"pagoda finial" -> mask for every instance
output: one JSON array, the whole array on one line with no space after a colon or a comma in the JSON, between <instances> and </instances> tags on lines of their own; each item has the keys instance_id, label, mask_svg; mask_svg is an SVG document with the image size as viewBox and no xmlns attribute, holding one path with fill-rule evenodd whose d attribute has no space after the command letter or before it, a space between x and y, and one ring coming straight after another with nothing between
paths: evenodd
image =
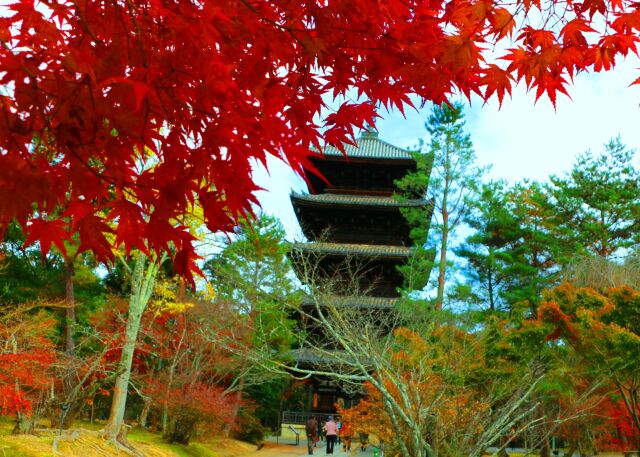
<instances>
[{"instance_id":1,"label":"pagoda finial","mask_svg":"<svg viewBox=\"0 0 640 457\"><path fill-rule=\"evenodd\" d=\"M361 138L378 138L378 133L376 129L370 124L366 124L365 128L364 129L361 134Z\"/></svg>"}]
</instances>

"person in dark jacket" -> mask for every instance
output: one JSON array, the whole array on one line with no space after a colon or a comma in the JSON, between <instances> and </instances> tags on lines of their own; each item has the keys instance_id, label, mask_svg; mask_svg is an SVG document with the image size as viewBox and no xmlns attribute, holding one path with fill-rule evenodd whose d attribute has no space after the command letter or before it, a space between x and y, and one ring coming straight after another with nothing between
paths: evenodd
<instances>
[{"instance_id":1,"label":"person in dark jacket","mask_svg":"<svg viewBox=\"0 0 640 457\"><path fill-rule=\"evenodd\" d=\"M307 421L305 426L305 430L307 438L308 452L309 455L313 455L313 450L315 446L318 429L318 424L316 418L312 415Z\"/></svg>"}]
</instances>

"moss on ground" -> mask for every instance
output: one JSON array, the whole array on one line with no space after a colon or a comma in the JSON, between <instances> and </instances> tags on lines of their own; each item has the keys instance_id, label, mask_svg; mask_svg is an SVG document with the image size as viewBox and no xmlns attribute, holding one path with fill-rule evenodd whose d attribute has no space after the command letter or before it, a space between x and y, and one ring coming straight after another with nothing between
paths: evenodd
<instances>
[{"instance_id":1,"label":"moss on ground","mask_svg":"<svg viewBox=\"0 0 640 457\"><path fill-rule=\"evenodd\" d=\"M252 445L228 439L219 439L204 443L192 443L188 445L170 444L164 441L160 435L139 429L132 429L129 435L129 440L143 455L151 457L221 457L249 453L257 448ZM55 430L41 432L36 435L11 435L13 423L10 417L0 417L0 457L54 457L53 448L53 442L57 434ZM98 437L88 433L71 442L60 441L59 446L60 454L70 457L94 457L117 456L122 457L123 453L118 451L115 447ZM91 430L97 430L101 428L101 424L91 424L79 421L75 426L82 429Z\"/></svg>"}]
</instances>

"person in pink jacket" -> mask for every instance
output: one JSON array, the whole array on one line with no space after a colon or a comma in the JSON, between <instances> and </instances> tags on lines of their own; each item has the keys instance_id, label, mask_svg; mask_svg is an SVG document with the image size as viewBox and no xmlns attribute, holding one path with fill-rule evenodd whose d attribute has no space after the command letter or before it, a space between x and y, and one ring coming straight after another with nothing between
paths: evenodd
<instances>
[{"instance_id":1,"label":"person in pink jacket","mask_svg":"<svg viewBox=\"0 0 640 457\"><path fill-rule=\"evenodd\" d=\"M338 431L337 426L333 419L333 416L329 416L327 421L324 427L324 429L326 436L327 447L326 448L326 455L332 455L337 438Z\"/></svg>"}]
</instances>

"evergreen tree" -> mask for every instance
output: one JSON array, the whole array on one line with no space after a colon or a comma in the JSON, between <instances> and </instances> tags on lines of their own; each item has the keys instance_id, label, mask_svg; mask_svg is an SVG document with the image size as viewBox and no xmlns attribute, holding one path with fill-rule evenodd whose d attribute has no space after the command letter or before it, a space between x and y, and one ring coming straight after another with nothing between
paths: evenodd
<instances>
[{"instance_id":1,"label":"evergreen tree","mask_svg":"<svg viewBox=\"0 0 640 457\"><path fill-rule=\"evenodd\" d=\"M457 285L452 295L456 300L491 311L502 310L511 312L517 304L526 304L532 309L536 309L542 290L551 285L555 279L558 268L556 262L558 244L555 239L554 215L550 210L547 195L538 183L524 182L509 188L504 182L493 182L484 185L473 205L473 209L465 219L465 223L474 231L454 253L467 261L462 270L467 281Z\"/></svg>"},{"instance_id":2,"label":"evergreen tree","mask_svg":"<svg viewBox=\"0 0 640 457\"><path fill-rule=\"evenodd\" d=\"M548 189L551 199L550 203L556 215L557 236L563 243L562 255L565 262L575 255L595 255L606 258L610 258L625 254L628 249L637 247L640 235L640 187L638 183L640 174L633 163L635 151L626 147L618 136L606 143L603 154L594 155L590 150L580 156L569 173L561 177L553 176Z\"/></svg>"},{"instance_id":3,"label":"evergreen tree","mask_svg":"<svg viewBox=\"0 0 640 457\"><path fill-rule=\"evenodd\" d=\"M560 245L556 235L556 225L557 221L553 209L549 204L549 196L544 187L538 182L525 182L514 185L508 192L508 205L512 214L519 224L521 237L520 246L524 262L530 268L522 271L526 274L519 280L519 286L511 289L508 294L510 303L528 302L533 310L540 301L541 292L555 283L559 266L558 261Z\"/></svg>"},{"instance_id":4,"label":"evergreen tree","mask_svg":"<svg viewBox=\"0 0 640 457\"><path fill-rule=\"evenodd\" d=\"M467 237L465 243L455 250L456 255L467 261L463 269L469 288L468 298L491 311L495 311L506 307L505 294L522 269L527 269L523 262L520 246L521 233L519 223L508 208L503 182L494 182L484 185L478 197L475 201L474 208L464 220L475 232Z\"/></svg>"},{"instance_id":5,"label":"evergreen tree","mask_svg":"<svg viewBox=\"0 0 640 457\"><path fill-rule=\"evenodd\" d=\"M437 288L437 293L434 308L440 310L443 304L447 273L448 257L451 237L469 211L469 203L478 186L478 183L483 171L475 165L475 154L469 134L465 132L465 126L462 103L450 105L435 106L425 125L430 137L429 144L421 144L422 153L427 153L422 161L426 166L419 166L415 173L411 173L397 183L402 190L416 189L416 182L423 182L426 195L432 199L434 206L434 223L429 233L432 242L439 245Z\"/></svg>"}]
</instances>

